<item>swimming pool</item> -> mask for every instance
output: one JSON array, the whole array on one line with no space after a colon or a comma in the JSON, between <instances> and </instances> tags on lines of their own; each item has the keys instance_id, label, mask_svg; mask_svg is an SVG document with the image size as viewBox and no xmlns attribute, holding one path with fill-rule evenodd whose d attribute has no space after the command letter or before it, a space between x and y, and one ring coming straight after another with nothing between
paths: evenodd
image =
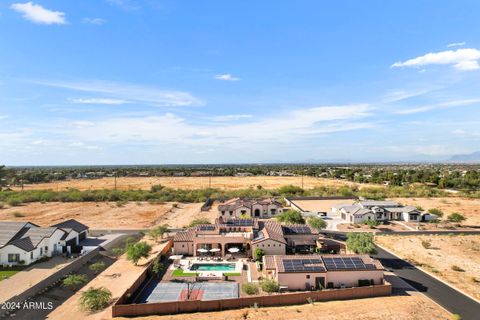
<instances>
[{"instance_id":1,"label":"swimming pool","mask_svg":"<svg viewBox=\"0 0 480 320\"><path fill-rule=\"evenodd\" d=\"M191 271L228 271L232 272L236 270L236 265L233 263L194 263L190 268Z\"/></svg>"}]
</instances>

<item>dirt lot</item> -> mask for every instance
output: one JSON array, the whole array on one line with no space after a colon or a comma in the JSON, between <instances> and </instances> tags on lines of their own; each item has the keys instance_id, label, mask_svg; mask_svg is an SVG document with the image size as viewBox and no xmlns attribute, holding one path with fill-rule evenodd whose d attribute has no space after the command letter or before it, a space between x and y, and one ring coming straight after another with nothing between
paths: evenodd
<instances>
[{"instance_id":1,"label":"dirt lot","mask_svg":"<svg viewBox=\"0 0 480 320\"><path fill-rule=\"evenodd\" d=\"M277 188L286 185L290 185L302 186L302 177L283 177L261 176L254 176L252 177L211 177L211 184L209 184L210 177L127 177L117 178L117 189L127 190L130 189L139 189L148 190L154 185L160 184L167 187L182 189L199 189L209 187L223 189L243 189L260 185L264 188L269 189ZM86 179L37 184L24 186L24 190L37 189L51 189L55 191L59 191L71 188L82 190L97 189L114 189L115 183L113 178L103 178L101 179ZM309 189L318 186L330 186L359 185L348 181L311 177L304 177L303 182L304 188ZM367 184L363 184L360 186L367 186Z\"/></svg>"},{"instance_id":2,"label":"dirt lot","mask_svg":"<svg viewBox=\"0 0 480 320\"><path fill-rule=\"evenodd\" d=\"M473 199L455 198L395 198L391 200L397 201L405 205L419 206L426 211L433 208L437 208L443 211L446 216L454 212L458 212L464 215L467 219L462 223L465 225L480 225L480 199Z\"/></svg>"},{"instance_id":3,"label":"dirt lot","mask_svg":"<svg viewBox=\"0 0 480 320\"><path fill-rule=\"evenodd\" d=\"M353 199L339 199L335 200L294 200L294 203L299 206L304 210L309 211L314 211L325 212L330 213L333 206L341 204L353 204L355 200Z\"/></svg>"},{"instance_id":4,"label":"dirt lot","mask_svg":"<svg viewBox=\"0 0 480 320\"><path fill-rule=\"evenodd\" d=\"M51 203L31 203L16 207L0 209L0 220L19 221L29 221L44 226L48 226L69 219L73 218L87 225L92 229L135 229L148 228L158 224L167 224L172 227L182 227L188 225L191 220L195 218L202 217L208 218L213 222L217 214L217 207L213 206L209 212L201 212L200 210L202 203L185 204L181 203L177 204L171 203L157 204L153 204L145 202L130 202L120 206L115 203L103 202L58 203L53 202Z\"/></svg>"},{"instance_id":5,"label":"dirt lot","mask_svg":"<svg viewBox=\"0 0 480 320\"><path fill-rule=\"evenodd\" d=\"M423 296L415 295L417 296L398 296L342 301L335 301L293 306L282 307L254 308L216 312L199 313L168 316L139 317L134 319L141 320L201 320L205 319L228 320L243 320L247 319L262 320L324 319L329 320L341 320L359 319L380 320L389 319L396 320L429 319L444 320L451 319L451 315ZM118 319L127 319L125 318L115 318Z\"/></svg>"},{"instance_id":6,"label":"dirt lot","mask_svg":"<svg viewBox=\"0 0 480 320\"><path fill-rule=\"evenodd\" d=\"M420 235L418 236L376 236L376 242L392 251L401 257L409 260L435 275L445 280L459 289L473 296L480 300L480 235ZM430 248L426 249L421 242L430 243ZM464 270L455 271L451 268L457 266Z\"/></svg>"}]
</instances>

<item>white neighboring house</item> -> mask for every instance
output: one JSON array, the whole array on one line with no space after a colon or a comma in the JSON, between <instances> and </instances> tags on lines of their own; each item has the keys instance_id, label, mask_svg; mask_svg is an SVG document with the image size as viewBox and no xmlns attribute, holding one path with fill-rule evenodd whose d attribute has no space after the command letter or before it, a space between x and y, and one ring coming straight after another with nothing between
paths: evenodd
<instances>
[{"instance_id":1,"label":"white neighboring house","mask_svg":"<svg viewBox=\"0 0 480 320\"><path fill-rule=\"evenodd\" d=\"M69 250L68 248L74 246L72 241L75 241L75 246L78 246L78 235L72 230L65 229L54 226L44 228L29 222L16 222L2 221L0 224L0 265L6 266L19 265L28 265L44 257L50 257L61 254Z\"/></svg>"},{"instance_id":2,"label":"white neighboring house","mask_svg":"<svg viewBox=\"0 0 480 320\"><path fill-rule=\"evenodd\" d=\"M399 220L409 222L416 222L432 220L437 218L435 215L424 213L412 206L405 206L393 201L383 201L368 200L357 202L351 205L343 205L335 206L332 210L340 213L342 219L350 223L359 224L369 220L384 221Z\"/></svg>"},{"instance_id":3,"label":"white neighboring house","mask_svg":"<svg viewBox=\"0 0 480 320\"><path fill-rule=\"evenodd\" d=\"M79 246L81 241L87 238L88 234L89 227L73 219L71 219L54 225L51 227L56 227L61 229L66 232L65 236L62 239L62 244L65 248L65 250L69 252L74 247Z\"/></svg>"}]
</instances>

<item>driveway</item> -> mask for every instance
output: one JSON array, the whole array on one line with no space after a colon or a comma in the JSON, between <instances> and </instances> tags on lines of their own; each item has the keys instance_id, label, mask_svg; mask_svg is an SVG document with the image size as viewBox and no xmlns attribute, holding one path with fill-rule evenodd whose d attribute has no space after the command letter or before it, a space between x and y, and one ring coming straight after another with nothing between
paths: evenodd
<instances>
[{"instance_id":1,"label":"driveway","mask_svg":"<svg viewBox=\"0 0 480 320\"><path fill-rule=\"evenodd\" d=\"M345 223L345 220L342 219L340 215L335 213L329 212L326 218L325 216L324 219L327 224L325 230L330 230L334 231L338 230L337 227L338 224Z\"/></svg>"},{"instance_id":2,"label":"driveway","mask_svg":"<svg viewBox=\"0 0 480 320\"><path fill-rule=\"evenodd\" d=\"M438 280L423 272L407 262L378 247L377 248L378 253L372 256L380 261L385 268L390 270L396 275L407 283L433 300L453 314L459 314L463 320L474 320L479 319L480 309L480 304L470 298Z\"/></svg>"}]
</instances>

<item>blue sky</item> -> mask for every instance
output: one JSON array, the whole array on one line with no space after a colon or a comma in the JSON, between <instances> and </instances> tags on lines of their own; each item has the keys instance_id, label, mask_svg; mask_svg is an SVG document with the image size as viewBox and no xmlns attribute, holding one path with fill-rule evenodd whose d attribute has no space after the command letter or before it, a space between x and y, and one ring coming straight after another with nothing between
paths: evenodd
<instances>
[{"instance_id":1,"label":"blue sky","mask_svg":"<svg viewBox=\"0 0 480 320\"><path fill-rule=\"evenodd\" d=\"M327 161L426 161L448 159L451 155L480 151L480 26L478 1L371 1L269 1L213 1L120 0L68 1L41 0L33 2L8 0L0 2L0 163L10 165L221 163L283 162L312 160Z\"/></svg>"}]
</instances>

